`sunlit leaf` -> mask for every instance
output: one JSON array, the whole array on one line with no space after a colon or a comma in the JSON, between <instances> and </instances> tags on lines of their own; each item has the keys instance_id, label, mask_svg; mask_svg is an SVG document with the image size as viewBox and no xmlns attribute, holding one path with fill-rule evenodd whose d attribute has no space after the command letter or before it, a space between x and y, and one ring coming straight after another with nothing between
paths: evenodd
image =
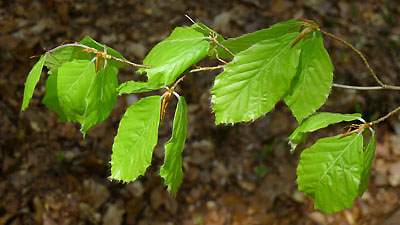
<instances>
[{"instance_id":1,"label":"sunlit leaf","mask_svg":"<svg viewBox=\"0 0 400 225\"><path fill-rule=\"evenodd\" d=\"M334 213L349 207L352 205L358 193L364 161L362 152L363 150L363 138L361 133L351 135L344 137L339 136L324 138L320 139L312 146L301 153L300 160L297 170L297 181L299 190L310 196L314 199L314 208L321 210L326 213Z\"/></svg>"},{"instance_id":2,"label":"sunlit leaf","mask_svg":"<svg viewBox=\"0 0 400 225\"><path fill-rule=\"evenodd\" d=\"M160 172L161 177L164 179L169 191L175 196L183 178L182 163L182 158L181 154L183 150L186 138L187 132L187 106L184 97L180 96L176 110L174 119L173 132L171 139L165 144L165 154L164 165L161 167Z\"/></svg>"},{"instance_id":3,"label":"sunlit leaf","mask_svg":"<svg viewBox=\"0 0 400 225\"><path fill-rule=\"evenodd\" d=\"M299 60L300 50L301 45L296 45L291 48L291 45L298 35L295 33L290 33L276 39L261 41L236 55L232 62L228 63L221 74L216 77L214 85L211 91L213 95L212 98L213 107L216 117L216 124L223 123L235 123L243 121L251 121L270 111L289 89L292 78L295 76Z\"/></svg>"},{"instance_id":4,"label":"sunlit leaf","mask_svg":"<svg viewBox=\"0 0 400 225\"><path fill-rule=\"evenodd\" d=\"M42 55L39 60L33 67L28 76L25 83L24 93L22 105L21 107L21 111L24 111L28 106L31 98L32 98L34 90L40 78L44 63L46 59L47 55Z\"/></svg>"},{"instance_id":5,"label":"sunlit leaf","mask_svg":"<svg viewBox=\"0 0 400 225\"><path fill-rule=\"evenodd\" d=\"M148 82L155 84L161 84L166 85L174 82L179 75L192 65L196 63L207 55L210 44L203 34L196 31L192 28L188 27L176 27L169 37L157 44L144 59L143 64L146 65L153 66L153 68L147 69L142 68L138 72L147 72Z\"/></svg>"},{"instance_id":6,"label":"sunlit leaf","mask_svg":"<svg viewBox=\"0 0 400 225\"><path fill-rule=\"evenodd\" d=\"M300 122L305 118L312 114L324 104L330 92L333 76L333 67L328 53L324 47L321 32L315 32L315 37L312 37L305 41L300 57L300 61L296 76L293 80L291 87L288 93L284 98L285 101L298 121Z\"/></svg>"},{"instance_id":7,"label":"sunlit leaf","mask_svg":"<svg viewBox=\"0 0 400 225\"><path fill-rule=\"evenodd\" d=\"M289 21L277 23L270 27L266 29L259 30L255 32L243 35L235 38L231 38L226 40L221 43L222 44L235 54L236 54L244 50L261 41L269 40L273 39L278 38L289 33L298 33L300 29L301 25L300 26L301 21L293 20L289 20ZM232 55L231 55L220 47L217 48L219 55L219 57L224 58L232 58Z\"/></svg>"},{"instance_id":8,"label":"sunlit leaf","mask_svg":"<svg viewBox=\"0 0 400 225\"><path fill-rule=\"evenodd\" d=\"M127 182L134 181L139 176L144 174L151 162L153 150L157 142L158 136L158 129L160 118L161 96L152 96L143 98L129 107L125 113L119 125L118 132L114 140L112 157L111 158L111 174L110 178Z\"/></svg>"}]
</instances>

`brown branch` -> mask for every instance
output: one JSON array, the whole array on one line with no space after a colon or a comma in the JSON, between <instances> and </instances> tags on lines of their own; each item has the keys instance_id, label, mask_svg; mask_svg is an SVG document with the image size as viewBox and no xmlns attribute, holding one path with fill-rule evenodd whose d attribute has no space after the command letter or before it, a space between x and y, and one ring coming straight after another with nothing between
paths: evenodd
<instances>
[{"instance_id":1,"label":"brown branch","mask_svg":"<svg viewBox=\"0 0 400 225\"><path fill-rule=\"evenodd\" d=\"M396 108L384 116L374 121L370 122L371 126L375 125L382 122L391 116L395 114L399 111L400 111L400 106Z\"/></svg>"},{"instance_id":2,"label":"brown branch","mask_svg":"<svg viewBox=\"0 0 400 225\"><path fill-rule=\"evenodd\" d=\"M386 86L377 76L374 71L369 64L366 58L361 51L356 48L351 44L343 39L335 35L320 29L320 32L340 42L344 44L350 48L357 54L358 54L368 69L370 73L378 84L382 87L384 87Z\"/></svg>"},{"instance_id":3,"label":"brown branch","mask_svg":"<svg viewBox=\"0 0 400 225\"><path fill-rule=\"evenodd\" d=\"M67 47L73 46L77 47L81 47L85 49L94 49L90 47L79 43L70 43L68 44L64 44L50 50L45 53L45 54L49 55L53 53L55 51L62 48ZM148 69L153 67L145 65L144 65L131 62L127 60L118 58L110 55L110 58L116 61L117 61L131 65L135 67L143 68L147 68ZM96 50L97 51L101 52L102 51ZM102 52L105 54L107 53Z\"/></svg>"},{"instance_id":4,"label":"brown branch","mask_svg":"<svg viewBox=\"0 0 400 225\"><path fill-rule=\"evenodd\" d=\"M381 86L371 86L367 87L355 86L346 85L333 83L332 86L334 87L346 89L359 90L400 90L400 87L398 86L387 85Z\"/></svg>"}]
</instances>

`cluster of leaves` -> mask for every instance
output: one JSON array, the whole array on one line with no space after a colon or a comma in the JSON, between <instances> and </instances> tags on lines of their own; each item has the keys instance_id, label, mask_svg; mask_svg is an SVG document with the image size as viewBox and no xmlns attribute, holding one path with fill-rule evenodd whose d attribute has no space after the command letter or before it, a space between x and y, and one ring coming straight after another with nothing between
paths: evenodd
<instances>
[{"instance_id":1,"label":"cluster of leaves","mask_svg":"<svg viewBox=\"0 0 400 225\"><path fill-rule=\"evenodd\" d=\"M117 95L152 91L165 87L173 83L193 65L205 57L231 60L224 67L223 72L216 77L212 90L212 108L215 114L217 124L235 123L252 121L271 111L277 102L283 99L299 123L299 127L288 137L293 148L305 141L307 132L311 132L342 121L362 120L360 114L315 113L326 101L331 89L333 76L333 66L323 43L322 35L315 23L305 20L289 20L255 32L227 40L201 23L196 23L189 27L177 27L167 38L156 45L145 58L143 62L147 67L138 70L147 74L147 82L129 81L118 85L117 75L118 69L125 65L120 59L124 59L122 55L110 48L102 45L87 37L77 44L61 46L43 55L33 68L26 81L22 111L27 107L44 65L49 69L44 104L59 115L60 121L72 121L81 123L81 130L84 135L91 127L107 118L115 103ZM345 136L341 135L321 139L301 153L299 165L297 170L299 190L315 199L315 208L328 213L336 212L351 206L356 196L361 196L366 189L375 148L375 136L372 128L369 143L363 147L364 131ZM151 162L152 153L157 142L163 100L166 96L155 95L143 98L129 107L122 118L114 141L111 162L111 178L127 182L133 181L145 173ZM171 192L175 195L183 178L181 154L183 150L186 137L187 118L187 109L184 97L175 93L178 100L171 139L165 144L165 160L159 172ZM87 51L87 46L103 53L108 57L101 58L92 51Z\"/></svg>"}]
</instances>

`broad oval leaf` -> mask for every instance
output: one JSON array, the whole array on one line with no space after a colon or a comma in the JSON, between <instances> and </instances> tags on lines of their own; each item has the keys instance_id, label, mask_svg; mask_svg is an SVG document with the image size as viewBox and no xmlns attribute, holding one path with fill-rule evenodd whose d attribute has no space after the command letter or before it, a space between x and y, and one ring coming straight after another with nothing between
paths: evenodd
<instances>
[{"instance_id":1,"label":"broad oval leaf","mask_svg":"<svg viewBox=\"0 0 400 225\"><path fill-rule=\"evenodd\" d=\"M157 143L158 135L158 129L160 118L161 96L151 96L149 97L143 98L129 107L122 118L114 141L111 160L111 174L110 178L113 179L128 182L136 180L138 176L143 175L148 167L151 163L153 149Z\"/></svg>"},{"instance_id":2,"label":"broad oval leaf","mask_svg":"<svg viewBox=\"0 0 400 225\"><path fill-rule=\"evenodd\" d=\"M244 50L261 41L263 41L277 38L286 34L294 32L296 33L299 32L302 22L293 19L288 21L284 22L277 23L270 27L266 29L259 30L255 32L243 35L239 37L227 39L220 44L222 44L235 54L236 54ZM232 58L232 56L222 48L218 47L217 49L219 54L219 57L224 58Z\"/></svg>"},{"instance_id":3,"label":"broad oval leaf","mask_svg":"<svg viewBox=\"0 0 400 225\"><path fill-rule=\"evenodd\" d=\"M259 42L236 55L232 61L226 65L223 72L216 77L211 93L213 94L212 99L213 107L216 117L216 124L223 123L235 123L243 121L251 121L270 111L289 89L291 81L295 74L299 59L301 45L297 44L291 48L291 45L299 34L291 33L278 38Z\"/></svg>"},{"instance_id":4,"label":"broad oval leaf","mask_svg":"<svg viewBox=\"0 0 400 225\"><path fill-rule=\"evenodd\" d=\"M361 182L359 188L358 195L361 197L366 190L368 186L370 175L370 169L371 169L374 158L376 145L376 140L375 133L372 129L371 131L372 133L368 144L364 149L363 153L364 161L364 166L361 175Z\"/></svg>"},{"instance_id":5,"label":"broad oval leaf","mask_svg":"<svg viewBox=\"0 0 400 225\"><path fill-rule=\"evenodd\" d=\"M68 121L74 121L79 122L82 126L80 131L84 134L94 125L106 119L111 111L115 103L117 95L116 89L118 85L117 76L116 78L117 68L107 66L105 69L101 69L96 75L94 62L86 60L73 60L73 61L65 63L58 69L57 84L57 94L60 106Z\"/></svg>"},{"instance_id":6,"label":"broad oval leaf","mask_svg":"<svg viewBox=\"0 0 400 225\"><path fill-rule=\"evenodd\" d=\"M146 65L153 66L153 68L147 69L140 69L139 72L147 72L148 82L155 84L161 84L166 85L174 82L179 75L184 72L187 68L196 63L207 55L210 45L210 44L206 37L202 34L189 27L176 27L169 37L157 44L144 59L143 64Z\"/></svg>"},{"instance_id":7,"label":"broad oval leaf","mask_svg":"<svg viewBox=\"0 0 400 225\"><path fill-rule=\"evenodd\" d=\"M42 101L48 108L57 113L58 117L59 115L58 121L63 122L69 121L68 120L68 119L64 113L59 103L57 87L58 74L58 70L50 70L49 72L49 76L46 81L46 92L44 97Z\"/></svg>"},{"instance_id":8,"label":"broad oval leaf","mask_svg":"<svg viewBox=\"0 0 400 225\"><path fill-rule=\"evenodd\" d=\"M125 94L138 93L147 92L157 90L165 86L162 84L154 84L147 82L128 81L123 83L117 88L119 95Z\"/></svg>"},{"instance_id":9,"label":"broad oval leaf","mask_svg":"<svg viewBox=\"0 0 400 225\"><path fill-rule=\"evenodd\" d=\"M165 156L164 163L160 170L160 176L164 179L169 191L175 196L183 178L182 163L182 158L181 154L183 150L186 138L187 132L187 107L186 102L183 96L180 96L179 99L175 114L174 119L173 131L171 139L165 144Z\"/></svg>"},{"instance_id":10,"label":"broad oval leaf","mask_svg":"<svg viewBox=\"0 0 400 225\"><path fill-rule=\"evenodd\" d=\"M345 114L325 112L320 112L310 117L298 126L295 130L289 137L289 143L292 147L291 151L294 151L297 145L306 141L306 132L312 132L319 129L324 128L332 124L338 123L344 121L349 121L358 120L362 121L361 114L357 113L353 114Z\"/></svg>"},{"instance_id":11,"label":"broad oval leaf","mask_svg":"<svg viewBox=\"0 0 400 225\"><path fill-rule=\"evenodd\" d=\"M357 196L364 162L363 157L363 138L361 133L343 137L339 136L324 138L319 140L312 146L301 153L300 160L297 170L297 182L299 190L310 196L314 199L314 208L321 210L326 213L334 213L352 206L354 200Z\"/></svg>"},{"instance_id":12,"label":"broad oval leaf","mask_svg":"<svg viewBox=\"0 0 400 225\"><path fill-rule=\"evenodd\" d=\"M44 63L46 59L47 55L46 54L41 56L38 62L34 65L27 78L25 84L23 99L23 101L21 107L21 111L24 111L28 106L31 98L32 98L34 90L40 78Z\"/></svg>"},{"instance_id":13,"label":"broad oval leaf","mask_svg":"<svg viewBox=\"0 0 400 225\"><path fill-rule=\"evenodd\" d=\"M291 88L284 98L285 102L291 110L299 123L305 118L312 114L322 106L326 101L331 89L333 77L333 67L328 53L324 47L321 32L315 32L315 36L307 40L303 45L298 69L295 77L292 82Z\"/></svg>"}]
</instances>

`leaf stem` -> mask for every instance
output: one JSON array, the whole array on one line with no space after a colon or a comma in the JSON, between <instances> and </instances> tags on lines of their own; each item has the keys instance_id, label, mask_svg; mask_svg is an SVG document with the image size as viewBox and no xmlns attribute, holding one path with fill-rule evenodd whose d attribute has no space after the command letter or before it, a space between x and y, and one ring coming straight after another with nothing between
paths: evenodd
<instances>
[{"instance_id":1,"label":"leaf stem","mask_svg":"<svg viewBox=\"0 0 400 225\"><path fill-rule=\"evenodd\" d=\"M339 37L335 35L320 29L320 32L340 42L344 44L350 48L357 54L358 54L364 63L375 80L378 84L382 87L386 86L377 76L374 71L369 64L366 58L362 52L356 48L350 43Z\"/></svg>"},{"instance_id":2,"label":"leaf stem","mask_svg":"<svg viewBox=\"0 0 400 225\"><path fill-rule=\"evenodd\" d=\"M57 47L50 50L45 53L45 54L49 55L53 52L59 49L66 47L74 46L77 47L81 47L85 49L94 49L90 47L79 43L68 43L70 44L65 44L58 46ZM153 67L145 65L144 65L131 62L127 60L118 58L119 57L111 56L110 54L111 59L134 66L135 67L143 68L147 68L148 69Z\"/></svg>"},{"instance_id":3,"label":"leaf stem","mask_svg":"<svg viewBox=\"0 0 400 225\"><path fill-rule=\"evenodd\" d=\"M190 70L189 73L191 73L203 71L210 71L220 69L222 69L226 66L224 65L217 65L219 66L211 67L203 67L195 69Z\"/></svg>"},{"instance_id":4,"label":"leaf stem","mask_svg":"<svg viewBox=\"0 0 400 225\"><path fill-rule=\"evenodd\" d=\"M217 45L222 48L226 51L231 55L234 57L235 57L235 54L232 52L225 46L220 43L216 40L216 37L209 37L209 39L215 43Z\"/></svg>"}]
</instances>

